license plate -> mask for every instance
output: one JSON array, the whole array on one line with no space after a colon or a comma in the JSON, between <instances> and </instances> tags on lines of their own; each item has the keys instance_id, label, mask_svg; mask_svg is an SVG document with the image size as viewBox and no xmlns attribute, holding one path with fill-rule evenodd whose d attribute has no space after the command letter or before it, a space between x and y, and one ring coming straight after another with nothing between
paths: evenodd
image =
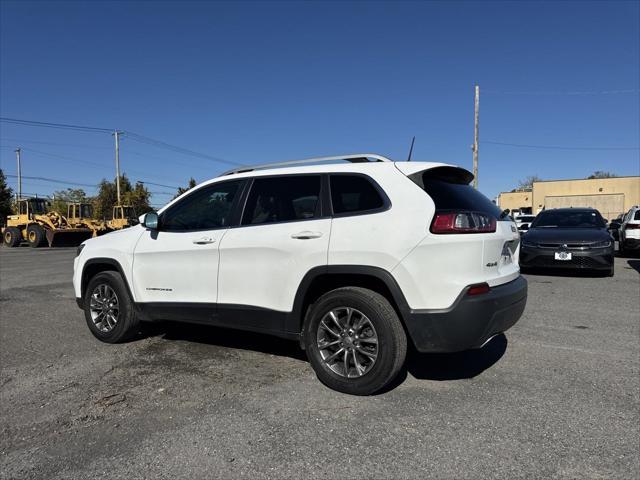
<instances>
[{"instance_id":1,"label":"license plate","mask_svg":"<svg viewBox=\"0 0 640 480\"><path fill-rule=\"evenodd\" d=\"M555 252L555 260L566 261L568 261L572 259L572 255L571 252Z\"/></svg>"}]
</instances>

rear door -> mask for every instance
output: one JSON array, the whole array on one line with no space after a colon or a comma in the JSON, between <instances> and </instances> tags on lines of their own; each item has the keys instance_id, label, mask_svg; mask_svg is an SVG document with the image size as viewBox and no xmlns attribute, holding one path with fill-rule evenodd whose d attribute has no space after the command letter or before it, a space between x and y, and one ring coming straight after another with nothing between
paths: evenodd
<instances>
[{"instance_id":1,"label":"rear door","mask_svg":"<svg viewBox=\"0 0 640 480\"><path fill-rule=\"evenodd\" d=\"M323 215L322 198L323 183L321 174L313 175L286 175L258 177L253 180L244 207L240 226L228 230L220 244L220 262L218 296L220 321L231 326L273 330L283 330L284 313L292 310L295 295L302 279L308 271L315 267L326 265L329 240L331 229L331 217ZM261 309L271 310L271 314Z\"/></svg>"}]
</instances>

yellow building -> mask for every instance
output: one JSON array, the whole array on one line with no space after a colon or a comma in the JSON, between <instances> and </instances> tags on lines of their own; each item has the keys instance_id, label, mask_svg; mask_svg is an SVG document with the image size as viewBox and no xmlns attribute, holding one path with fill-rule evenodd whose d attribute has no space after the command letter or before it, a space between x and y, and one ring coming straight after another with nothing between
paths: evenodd
<instances>
[{"instance_id":1,"label":"yellow building","mask_svg":"<svg viewBox=\"0 0 640 480\"><path fill-rule=\"evenodd\" d=\"M534 182L532 190L528 191L502 192L498 197L498 204L501 209L522 210L536 214L544 209L568 207L589 207L596 208L607 219L611 219L629 210L632 206L640 204L640 176L621 177L590 179L558 180Z\"/></svg>"}]
</instances>

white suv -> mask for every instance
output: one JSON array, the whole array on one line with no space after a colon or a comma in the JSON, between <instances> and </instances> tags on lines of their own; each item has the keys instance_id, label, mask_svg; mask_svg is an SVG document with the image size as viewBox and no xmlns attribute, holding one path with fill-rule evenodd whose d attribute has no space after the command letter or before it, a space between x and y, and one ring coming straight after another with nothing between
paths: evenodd
<instances>
[{"instance_id":1,"label":"white suv","mask_svg":"<svg viewBox=\"0 0 640 480\"><path fill-rule=\"evenodd\" d=\"M627 250L636 250L640 249L640 206L635 205L624 216L618 232L619 238L619 247L621 252Z\"/></svg>"},{"instance_id":2,"label":"white suv","mask_svg":"<svg viewBox=\"0 0 640 480\"><path fill-rule=\"evenodd\" d=\"M450 352L479 347L517 322L525 307L528 286L518 271L519 235L514 222L468 184L474 176L462 168L438 163L394 162L380 155L364 154L272 164L231 171L193 188L158 211L141 216L141 225L85 241L74 263L74 291L92 334L104 342L120 342L137 332L138 321L175 320L262 332L299 341L319 379L331 388L353 394L372 394L386 386L404 365L408 336L419 352Z\"/></svg>"}]
</instances>

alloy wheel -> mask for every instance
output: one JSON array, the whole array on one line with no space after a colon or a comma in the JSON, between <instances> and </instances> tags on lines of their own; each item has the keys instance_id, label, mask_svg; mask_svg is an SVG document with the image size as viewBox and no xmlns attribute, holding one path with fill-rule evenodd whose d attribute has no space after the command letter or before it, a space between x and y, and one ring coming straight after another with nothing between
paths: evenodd
<instances>
[{"instance_id":1,"label":"alloy wheel","mask_svg":"<svg viewBox=\"0 0 640 480\"><path fill-rule=\"evenodd\" d=\"M114 329L118 321L120 311L119 306L118 298L114 290L108 284L101 284L96 286L92 293L90 301L90 312L92 321L98 330L104 333L108 333Z\"/></svg>"},{"instance_id":2,"label":"alloy wheel","mask_svg":"<svg viewBox=\"0 0 640 480\"><path fill-rule=\"evenodd\" d=\"M350 307L339 307L333 309L326 314L319 323L316 336L317 345L323 362L331 371L343 377L350 378L361 377L371 370L375 363L378 356L378 338L377 333L371 321L365 314L358 310Z\"/></svg>"}]
</instances>

